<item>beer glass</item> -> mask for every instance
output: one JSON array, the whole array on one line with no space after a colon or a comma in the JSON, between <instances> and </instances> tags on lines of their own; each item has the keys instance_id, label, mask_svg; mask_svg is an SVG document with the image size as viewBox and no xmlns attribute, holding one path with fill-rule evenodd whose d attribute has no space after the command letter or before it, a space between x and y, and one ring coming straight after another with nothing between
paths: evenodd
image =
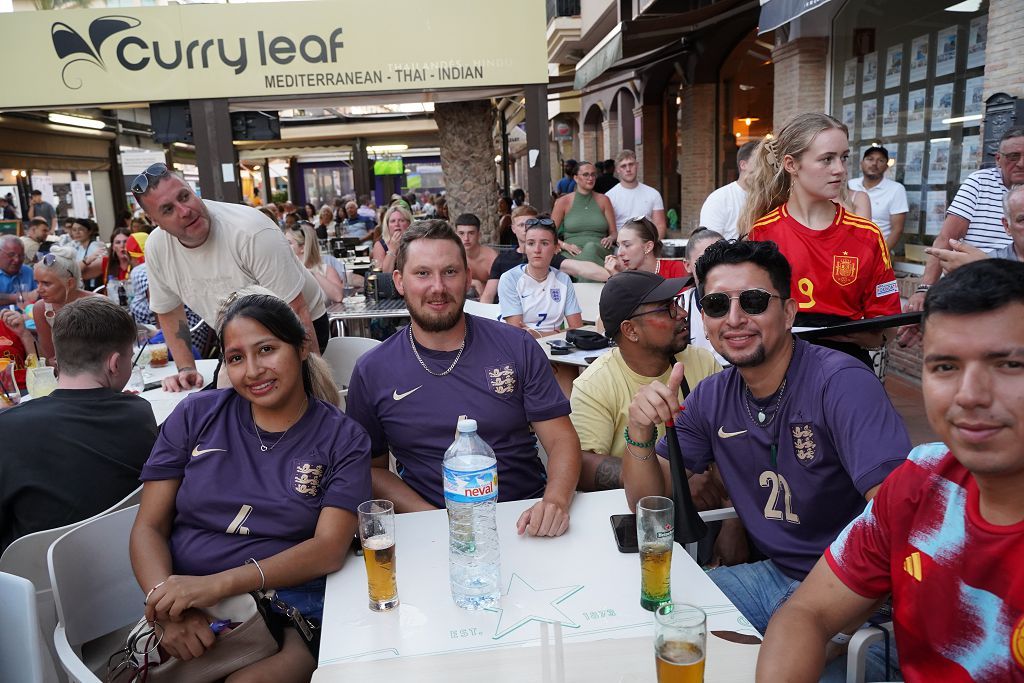
<instances>
[{"instance_id":1,"label":"beer glass","mask_svg":"<svg viewBox=\"0 0 1024 683\"><path fill-rule=\"evenodd\" d=\"M641 566L641 606L648 611L654 611L661 605L671 601L670 574L674 532L674 502L669 498L658 496L648 496L640 499L637 505L637 532Z\"/></svg>"},{"instance_id":2,"label":"beer glass","mask_svg":"<svg viewBox=\"0 0 1024 683\"><path fill-rule=\"evenodd\" d=\"M395 523L393 502L386 500L372 500L361 503L357 508L359 533L367 573L370 610L386 612L399 604L395 569Z\"/></svg>"},{"instance_id":3,"label":"beer glass","mask_svg":"<svg viewBox=\"0 0 1024 683\"><path fill-rule=\"evenodd\" d=\"M699 607L677 602L670 602L660 606L655 613L655 648L657 679L658 683L703 683L706 657L706 615Z\"/></svg>"}]
</instances>

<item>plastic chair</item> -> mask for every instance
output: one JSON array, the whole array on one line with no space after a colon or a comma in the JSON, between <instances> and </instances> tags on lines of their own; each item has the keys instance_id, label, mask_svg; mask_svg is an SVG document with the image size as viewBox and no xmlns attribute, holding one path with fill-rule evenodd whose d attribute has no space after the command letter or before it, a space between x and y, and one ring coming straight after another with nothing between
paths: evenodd
<instances>
[{"instance_id":1,"label":"plastic chair","mask_svg":"<svg viewBox=\"0 0 1024 683\"><path fill-rule=\"evenodd\" d=\"M599 308L600 295L604 285L603 283L574 283L574 287L577 299L581 307L584 322L588 324L596 324L600 317Z\"/></svg>"},{"instance_id":2,"label":"plastic chair","mask_svg":"<svg viewBox=\"0 0 1024 683\"><path fill-rule=\"evenodd\" d=\"M464 312L480 317L488 318L501 321L501 309L500 304L488 304L466 298L464 305Z\"/></svg>"},{"instance_id":3,"label":"plastic chair","mask_svg":"<svg viewBox=\"0 0 1024 683\"><path fill-rule=\"evenodd\" d=\"M137 505L89 521L66 533L53 543L48 553L48 562L58 621L53 637L60 663L72 680L92 683L100 680L95 672L105 673L108 659L119 647L123 647L128 627L132 626L143 616L145 596L135 580L129 554L129 536L139 508Z\"/></svg>"},{"instance_id":4,"label":"plastic chair","mask_svg":"<svg viewBox=\"0 0 1024 683\"><path fill-rule=\"evenodd\" d=\"M47 561L47 552L52 543L71 530L104 515L139 504L143 487L139 486L133 492L103 512L81 521L53 529L36 532L17 539L6 548L0 560L0 570L28 580L34 585L39 628L49 655L44 663L44 680L50 683L67 680L59 670L57 654L51 636L57 623L57 618Z\"/></svg>"},{"instance_id":5,"label":"plastic chair","mask_svg":"<svg viewBox=\"0 0 1024 683\"><path fill-rule=\"evenodd\" d=\"M378 346L381 342L370 338L358 337L331 337L322 358L330 365L334 380L343 396L347 395L347 389L356 361L365 353Z\"/></svg>"},{"instance_id":6,"label":"plastic chair","mask_svg":"<svg viewBox=\"0 0 1024 683\"><path fill-rule=\"evenodd\" d=\"M44 676L44 662L48 657L43 647L43 640L40 634L33 583L26 579L12 574L0 572L0 671L6 680L28 683L42 683L47 680Z\"/></svg>"}]
</instances>

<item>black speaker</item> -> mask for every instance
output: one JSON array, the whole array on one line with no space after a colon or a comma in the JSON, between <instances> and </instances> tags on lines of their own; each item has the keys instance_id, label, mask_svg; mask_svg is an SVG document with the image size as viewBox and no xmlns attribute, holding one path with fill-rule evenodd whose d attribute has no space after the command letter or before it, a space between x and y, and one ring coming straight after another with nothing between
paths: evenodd
<instances>
[{"instance_id":1,"label":"black speaker","mask_svg":"<svg viewBox=\"0 0 1024 683\"><path fill-rule=\"evenodd\" d=\"M280 122L277 112L251 111L253 112L235 112L230 114L233 140L280 140Z\"/></svg>"},{"instance_id":2,"label":"black speaker","mask_svg":"<svg viewBox=\"0 0 1024 683\"><path fill-rule=\"evenodd\" d=\"M167 144L176 142L193 143L193 134L189 106L187 101L174 101L170 102L154 103L149 105L151 124L154 134L154 138L158 143Z\"/></svg>"}]
</instances>

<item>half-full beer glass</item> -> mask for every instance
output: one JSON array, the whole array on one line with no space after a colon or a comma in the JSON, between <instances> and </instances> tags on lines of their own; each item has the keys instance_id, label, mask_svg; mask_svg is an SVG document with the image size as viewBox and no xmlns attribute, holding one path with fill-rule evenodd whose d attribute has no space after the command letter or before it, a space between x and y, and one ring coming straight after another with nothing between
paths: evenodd
<instances>
[{"instance_id":1,"label":"half-full beer glass","mask_svg":"<svg viewBox=\"0 0 1024 683\"><path fill-rule=\"evenodd\" d=\"M674 502L669 498L658 496L648 496L640 499L637 505L637 532L641 566L641 605L645 610L654 611L661 605L671 601L670 575L674 530Z\"/></svg>"},{"instance_id":2,"label":"half-full beer glass","mask_svg":"<svg viewBox=\"0 0 1024 683\"><path fill-rule=\"evenodd\" d=\"M370 610L385 611L391 609L399 604L395 569L395 531L394 506L392 502L387 500L371 500L360 504L357 509L360 540L367 572Z\"/></svg>"},{"instance_id":3,"label":"half-full beer glass","mask_svg":"<svg viewBox=\"0 0 1024 683\"><path fill-rule=\"evenodd\" d=\"M706 657L706 615L700 608L687 604L670 602L660 606L655 613L655 647L657 678L658 683L703 683Z\"/></svg>"}]
</instances>

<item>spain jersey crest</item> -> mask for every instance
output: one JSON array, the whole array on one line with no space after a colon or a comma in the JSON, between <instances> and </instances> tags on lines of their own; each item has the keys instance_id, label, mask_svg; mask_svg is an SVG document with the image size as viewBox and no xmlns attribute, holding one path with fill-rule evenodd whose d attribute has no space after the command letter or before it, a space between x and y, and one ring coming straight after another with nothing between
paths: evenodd
<instances>
[{"instance_id":1,"label":"spain jersey crest","mask_svg":"<svg viewBox=\"0 0 1024 683\"><path fill-rule=\"evenodd\" d=\"M847 286L855 282L859 272L859 257L845 255L833 255L833 263L832 278L839 286Z\"/></svg>"}]
</instances>

